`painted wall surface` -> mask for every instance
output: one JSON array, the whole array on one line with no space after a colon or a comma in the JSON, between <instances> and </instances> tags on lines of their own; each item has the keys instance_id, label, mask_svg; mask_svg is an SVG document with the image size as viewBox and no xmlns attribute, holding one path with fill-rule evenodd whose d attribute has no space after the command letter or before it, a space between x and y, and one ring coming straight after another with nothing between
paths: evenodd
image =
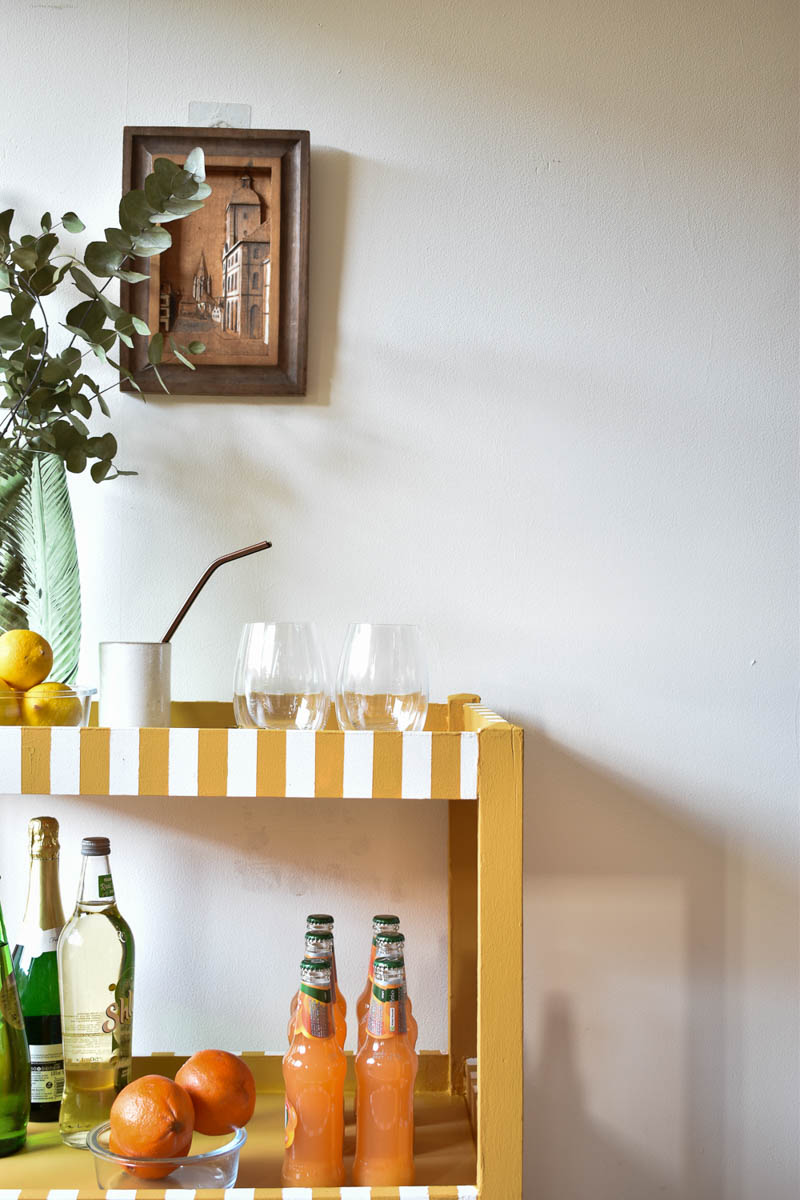
<instances>
[{"instance_id":1,"label":"painted wall surface","mask_svg":"<svg viewBox=\"0 0 800 1200\"><path fill-rule=\"evenodd\" d=\"M124 124L185 124L192 99L251 103L254 125L313 133L309 396L293 402L114 399L121 463L141 474L98 489L82 478L73 481L85 603L84 680L95 679L98 640L158 638L201 568L216 554L268 535L275 549L215 577L174 643L176 696L227 698L240 625L248 618L317 618L334 660L348 620L419 620L432 648L434 694L470 689L526 726L526 1194L539 1200L785 1200L798 1194L797 419L796 116L797 10L790 0L641 3L636 0L437 4L353 0L33 3L6 0L2 14L7 45L0 189L24 220L74 207L94 232L115 220ZM48 801L64 827L64 892L72 897L79 835L110 831L121 902L139 937L137 1048L281 1046L303 912L323 904L338 914L343 979L352 995L362 983L370 911L397 905L407 927L415 1008L427 1046L444 1045L444 998L434 983L445 948L445 814L440 806ZM25 822L44 802L4 802L0 818L3 901L12 926L21 914Z\"/></svg>"}]
</instances>

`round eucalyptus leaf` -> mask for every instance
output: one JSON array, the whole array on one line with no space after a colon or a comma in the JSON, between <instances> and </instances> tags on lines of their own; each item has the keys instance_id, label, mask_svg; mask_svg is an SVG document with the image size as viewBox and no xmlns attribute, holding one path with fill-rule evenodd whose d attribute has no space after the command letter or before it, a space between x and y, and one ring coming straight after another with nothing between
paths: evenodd
<instances>
[{"instance_id":1,"label":"round eucalyptus leaf","mask_svg":"<svg viewBox=\"0 0 800 1200\"><path fill-rule=\"evenodd\" d=\"M61 219L65 229L72 233L80 233L86 228L84 224L74 212L69 211L63 215Z\"/></svg>"},{"instance_id":2,"label":"round eucalyptus leaf","mask_svg":"<svg viewBox=\"0 0 800 1200\"><path fill-rule=\"evenodd\" d=\"M65 463L68 470L73 473L80 473L86 468L87 458L85 452L79 446L75 446L67 452L65 459Z\"/></svg>"},{"instance_id":3,"label":"round eucalyptus leaf","mask_svg":"<svg viewBox=\"0 0 800 1200\"><path fill-rule=\"evenodd\" d=\"M123 252L111 247L105 242L91 242L86 248L84 255L84 262L89 271L96 276L105 277L111 276L114 271L119 268L125 257Z\"/></svg>"},{"instance_id":4,"label":"round eucalyptus leaf","mask_svg":"<svg viewBox=\"0 0 800 1200\"><path fill-rule=\"evenodd\" d=\"M152 226L134 238L134 253L139 256L148 257L161 253L172 245L172 238L168 231L156 226Z\"/></svg>"}]
</instances>

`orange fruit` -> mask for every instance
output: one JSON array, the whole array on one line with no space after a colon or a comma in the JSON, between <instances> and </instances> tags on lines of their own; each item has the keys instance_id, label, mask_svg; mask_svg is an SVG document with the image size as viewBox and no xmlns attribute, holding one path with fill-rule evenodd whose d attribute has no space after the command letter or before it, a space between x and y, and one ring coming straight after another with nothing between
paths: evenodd
<instances>
[{"instance_id":1,"label":"orange fruit","mask_svg":"<svg viewBox=\"0 0 800 1200\"><path fill-rule=\"evenodd\" d=\"M162 1075L148 1075L132 1082L119 1093L111 1107L109 1147L113 1153L132 1158L180 1157L187 1154L191 1146L194 1123L194 1112L191 1099L180 1085ZM132 1174L147 1179L158 1179L167 1176L173 1168L167 1165L127 1167Z\"/></svg>"},{"instance_id":2,"label":"orange fruit","mask_svg":"<svg viewBox=\"0 0 800 1200\"><path fill-rule=\"evenodd\" d=\"M255 1082L249 1067L237 1056L221 1050L204 1050L195 1054L185 1062L176 1075L176 1082L189 1093L194 1109L196 1131L208 1135L218 1135L228 1132L234 1127L245 1126L252 1116L255 1106Z\"/></svg>"}]
</instances>

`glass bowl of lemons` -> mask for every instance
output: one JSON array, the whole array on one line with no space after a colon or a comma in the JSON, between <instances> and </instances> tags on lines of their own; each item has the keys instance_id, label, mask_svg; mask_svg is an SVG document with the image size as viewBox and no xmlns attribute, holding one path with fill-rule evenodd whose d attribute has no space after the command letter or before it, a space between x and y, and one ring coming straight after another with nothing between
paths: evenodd
<instances>
[{"instance_id":1,"label":"glass bowl of lemons","mask_svg":"<svg viewBox=\"0 0 800 1200\"><path fill-rule=\"evenodd\" d=\"M26 629L14 629L0 635L0 726L15 726L44 727L65 726L82 727L88 724L92 697L97 690L48 679L53 663L52 649L46 639L34 631Z\"/></svg>"}]
</instances>

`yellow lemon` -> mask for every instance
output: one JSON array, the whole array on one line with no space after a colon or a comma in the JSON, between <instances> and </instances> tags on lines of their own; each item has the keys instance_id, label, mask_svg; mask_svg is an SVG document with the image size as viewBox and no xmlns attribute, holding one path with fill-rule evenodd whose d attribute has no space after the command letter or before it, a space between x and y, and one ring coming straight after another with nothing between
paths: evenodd
<instances>
[{"instance_id":1,"label":"yellow lemon","mask_svg":"<svg viewBox=\"0 0 800 1200\"><path fill-rule=\"evenodd\" d=\"M19 698L14 689L0 678L0 726L16 725L20 724L20 705Z\"/></svg>"},{"instance_id":2,"label":"yellow lemon","mask_svg":"<svg viewBox=\"0 0 800 1200\"><path fill-rule=\"evenodd\" d=\"M26 691L45 680L53 666L53 654L49 643L39 634L31 630L18 629L8 631L0 636L0 677L13 688Z\"/></svg>"},{"instance_id":3,"label":"yellow lemon","mask_svg":"<svg viewBox=\"0 0 800 1200\"><path fill-rule=\"evenodd\" d=\"M83 712L82 702L68 685L56 682L47 682L30 688L22 699L22 716L24 724L30 726L76 726L81 724Z\"/></svg>"}]
</instances>

